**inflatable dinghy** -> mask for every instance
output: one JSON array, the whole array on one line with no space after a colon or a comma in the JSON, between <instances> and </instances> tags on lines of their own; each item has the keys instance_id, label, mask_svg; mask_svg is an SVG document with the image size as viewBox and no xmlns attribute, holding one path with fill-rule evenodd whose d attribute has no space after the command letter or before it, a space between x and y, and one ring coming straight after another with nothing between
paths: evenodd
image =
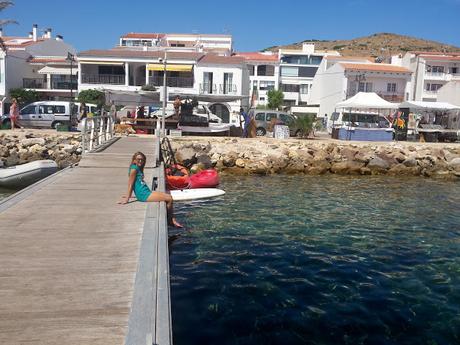
<instances>
[{"instance_id":1,"label":"inflatable dinghy","mask_svg":"<svg viewBox=\"0 0 460 345\"><path fill-rule=\"evenodd\" d=\"M58 170L57 164L51 160L39 160L28 163L0 169L0 187L11 189L16 189L23 188L36 182L54 173Z\"/></svg>"}]
</instances>

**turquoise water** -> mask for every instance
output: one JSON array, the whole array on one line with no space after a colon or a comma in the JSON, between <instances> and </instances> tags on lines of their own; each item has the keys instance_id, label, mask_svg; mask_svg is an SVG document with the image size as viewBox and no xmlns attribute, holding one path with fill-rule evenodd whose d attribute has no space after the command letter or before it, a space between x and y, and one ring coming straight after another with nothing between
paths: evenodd
<instances>
[{"instance_id":1,"label":"turquoise water","mask_svg":"<svg viewBox=\"0 0 460 345\"><path fill-rule=\"evenodd\" d=\"M460 344L460 184L419 178L403 179L384 177L295 177L277 176L225 178L221 187L227 191L226 195L214 201L177 205L178 218L189 228L173 241L170 247L174 345L192 344Z\"/></svg>"}]
</instances>

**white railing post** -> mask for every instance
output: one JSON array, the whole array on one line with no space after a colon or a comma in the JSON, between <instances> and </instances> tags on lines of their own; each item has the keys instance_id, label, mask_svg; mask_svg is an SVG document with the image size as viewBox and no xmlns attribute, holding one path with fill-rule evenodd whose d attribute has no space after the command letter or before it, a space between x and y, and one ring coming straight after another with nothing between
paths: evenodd
<instances>
[{"instance_id":1,"label":"white railing post","mask_svg":"<svg viewBox=\"0 0 460 345\"><path fill-rule=\"evenodd\" d=\"M92 117L82 119L82 130L81 134L82 138L82 152L85 153L89 152L113 138L114 134L114 121L113 117L109 114L103 113L99 116Z\"/></svg>"}]
</instances>

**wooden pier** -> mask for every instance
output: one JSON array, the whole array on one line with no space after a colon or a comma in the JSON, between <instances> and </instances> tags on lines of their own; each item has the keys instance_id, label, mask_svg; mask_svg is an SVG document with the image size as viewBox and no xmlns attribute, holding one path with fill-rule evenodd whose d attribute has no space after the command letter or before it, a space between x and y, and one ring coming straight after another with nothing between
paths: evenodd
<instances>
[{"instance_id":1,"label":"wooden pier","mask_svg":"<svg viewBox=\"0 0 460 345\"><path fill-rule=\"evenodd\" d=\"M165 204L133 202L126 205L116 204L121 196L126 193L129 163L134 152L142 150L146 155L145 181L156 181L159 190L164 189L164 171L159 161L159 140L151 138L126 137L118 140L101 152L85 154L77 167L68 168L0 202L0 344L76 344L80 345L91 344L163 345L172 343L170 304L168 242Z\"/></svg>"}]
</instances>

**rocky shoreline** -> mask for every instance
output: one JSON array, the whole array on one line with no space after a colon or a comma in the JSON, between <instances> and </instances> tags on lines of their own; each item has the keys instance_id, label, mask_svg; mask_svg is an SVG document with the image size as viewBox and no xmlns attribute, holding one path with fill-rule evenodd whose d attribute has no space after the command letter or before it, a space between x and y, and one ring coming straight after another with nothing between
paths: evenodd
<instances>
[{"instance_id":1,"label":"rocky shoreline","mask_svg":"<svg viewBox=\"0 0 460 345\"><path fill-rule=\"evenodd\" d=\"M172 144L176 159L180 163L193 169L197 169L205 167L214 167L224 174L252 174L265 175L282 173L318 175L327 174L354 175L380 175L384 174L398 176L420 176L456 180L460 179L460 145L455 144L398 142L382 143L358 142L347 142L335 140L303 140L299 139L277 140L270 138L243 139L239 138L183 138L173 138Z\"/></svg>"},{"instance_id":2,"label":"rocky shoreline","mask_svg":"<svg viewBox=\"0 0 460 345\"><path fill-rule=\"evenodd\" d=\"M76 163L81 159L81 142L80 135L76 133L65 133L59 134L54 131L42 131L44 132L21 130L13 131L0 131L0 166L7 167L39 160L47 159L54 160L58 165L60 169Z\"/></svg>"},{"instance_id":3,"label":"rocky shoreline","mask_svg":"<svg viewBox=\"0 0 460 345\"><path fill-rule=\"evenodd\" d=\"M396 142L385 143L349 142L327 139L302 140L298 139L279 140L264 137L251 139L220 137L178 137L171 140L176 159L180 163L194 170L202 168L214 167L222 174L264 175L277 174L303 174L316 175L329 174L352 175L371 175L420 176L456 180L460 180L460 144ZM60 169L76 163L81 159L81 140L79 134L62 132L17 130L17 131L0 131L0 166L12 166L42 159L50 159L56 161Z\"/></svg>"}]
</instances>

